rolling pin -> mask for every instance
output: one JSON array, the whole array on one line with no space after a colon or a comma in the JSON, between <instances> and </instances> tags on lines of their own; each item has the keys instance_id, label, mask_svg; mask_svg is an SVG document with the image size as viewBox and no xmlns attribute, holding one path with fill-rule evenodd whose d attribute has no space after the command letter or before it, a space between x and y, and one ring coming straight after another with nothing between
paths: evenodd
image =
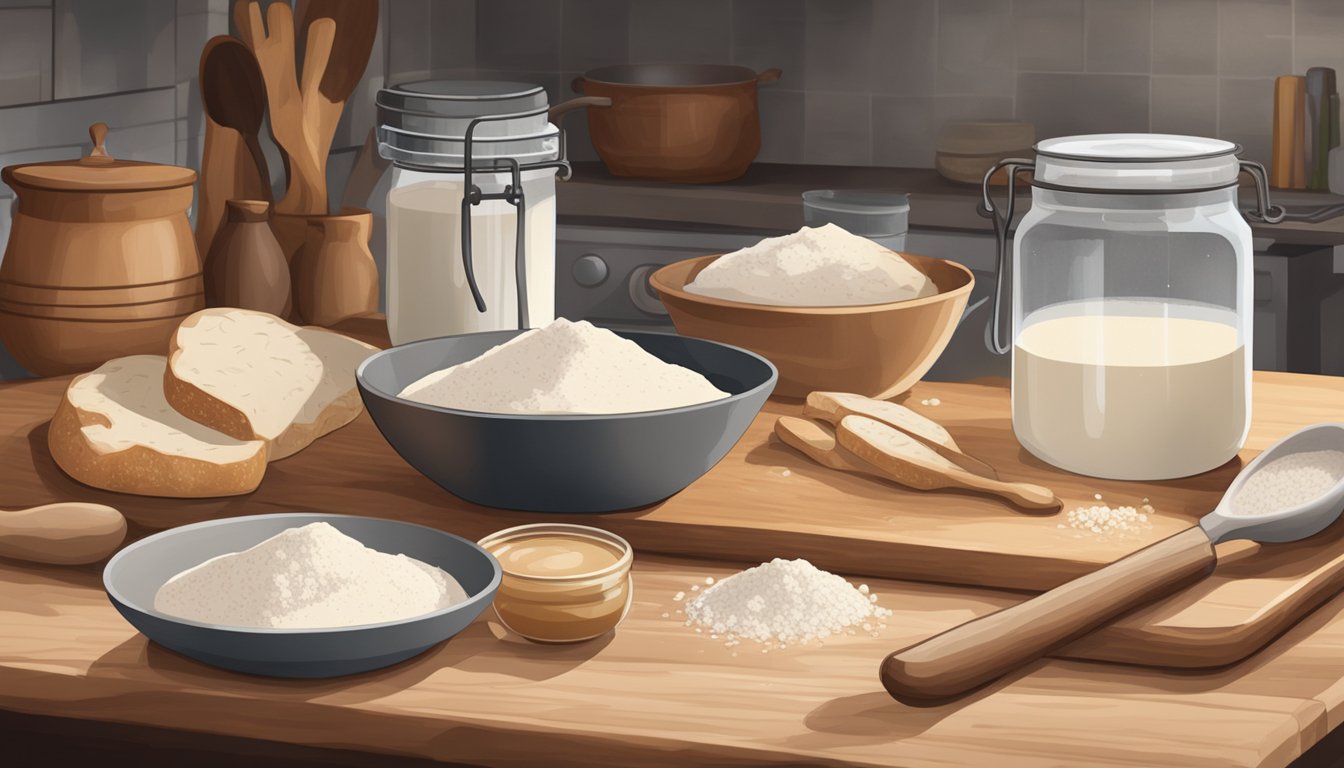
<instances>
[{"instance_id":1,"label":"rolling pin","mask_svg":"<svg viewBox=\"0 0 1344 768\"><path fill-rule=\"evenodd\" d=\"M0 556L33 562L64 565L86 564L100 561L115 552L124 540L127 528L126 520L118 510L105 505L77 502L60 502L21 510L7 511L0 510Z\"/></svg>"}]
</instances>

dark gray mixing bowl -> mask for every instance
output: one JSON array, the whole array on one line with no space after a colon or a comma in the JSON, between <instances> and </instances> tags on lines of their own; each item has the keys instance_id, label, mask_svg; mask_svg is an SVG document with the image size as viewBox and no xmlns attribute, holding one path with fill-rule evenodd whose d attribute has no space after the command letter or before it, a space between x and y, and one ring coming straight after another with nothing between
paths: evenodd
<instances>
[{"instance_id":1,"label":"dark gray mixing bowl","mask_svg":"<svg viewBox=\"0 0 1344 768\"><path fill-rule=\"evenodd\" d=\"M629 332L620 334L662 360L695 370L731 397L682 408L623 414L577 415L506 415L457 410L412 402L396 397L406 386L435 371L470 360L518 335L519 331L501 331L431 339L392 348L369 357L357 370L357 384L369 413L391 446L413 467L450 492L470 502L486 506L538 512L585 513L625 510L658 502L682 490L721 460L748 428L773 389L778 375L772 363L752 352L720 343L668 334Z\"/></svg>"},{"instance_id":2,"label":"dark gray mixing bowl","mask_svg":"<svg viewBox=\"0 0 1344 768\"><path fill-rule=\"evenodd\" d=\"M156 643L202 662L234 671L277 677L310 678L331 677L379 669L418 655L463 630L491 603L500 584L501 570L495 558L473 542L432 528L389 520L326 514L277 514L224 519L188 525L158 533L126 547L108 562L103 575L106 592L117 610L138 630ZM315 522L326 522L372 549L391 554L401 553L440 568L452 575L469 595L465 602L409 620L342 628L309 630L232 628L187 621L153 610L156 591L171 577L216 556L244 550L287 529Z\"/></svg>"}]
</instances>

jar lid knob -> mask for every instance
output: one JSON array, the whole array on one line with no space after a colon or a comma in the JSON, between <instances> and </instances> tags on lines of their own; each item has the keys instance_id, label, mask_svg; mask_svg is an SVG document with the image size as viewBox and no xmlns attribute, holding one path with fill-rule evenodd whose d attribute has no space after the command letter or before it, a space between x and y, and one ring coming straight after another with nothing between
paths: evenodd
<instances>
[{"instance_id":1,"label":"jar lid knob","mask_svg":"<svg viewBox=\"0 0 1344 768\"><path fill-rule=\"evenodd\" d=\"M108 153L105 147L105 140L109 129L106 123L96 122L89 127L89 134L93 142L93 148L84 161L91 163L106 163L115 160Z\"/></svg>"}]
</instances>

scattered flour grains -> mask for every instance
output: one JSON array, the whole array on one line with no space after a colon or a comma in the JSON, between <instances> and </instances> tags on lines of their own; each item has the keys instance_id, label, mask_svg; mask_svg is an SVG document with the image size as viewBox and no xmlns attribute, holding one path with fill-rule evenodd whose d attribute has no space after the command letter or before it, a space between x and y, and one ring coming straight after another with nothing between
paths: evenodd
<instances>
[{"instance_id":1,"label":"scattered flour grains","mask_svg":"<svg viewBox=\"0 0 1344 768\"><path fill-rule=\"evenodd\" d=\"M1068 512L1066 517L1067 523L1058 523L1058 528L1071 528L1078 531L1107 535L1135 533L1152 529L1150 518L1156 513L1146 498L1140 506L1120 506L1112 507L1102 502L1101 494L1097 494L1094 498L1099 503L1084 507L1078 507Z\"/></svg>"},{"instance_id":2,"label":"scattered flour grains","mask_svg":"<svg viewBox=\"0 0 1344 768\"><path fill-rule=\"evenodd\" d=\"M180 618L215 625L256 628L309 629L351 626L409 619L460 603L467 597L461 586L445 571L403 555L392 555L372 550L328 524L321 522L285 530L245 551L218 556L173 577L157 591L154 610Z\"/></svg>"},{"instance_id":3,"label":"scattered flour grains","mask_svg":"<svg viewBox=\"0 0 1344 768\"><path fill-rule=\"evenodd\" d=\"M743 638L764 644L777 643L779 647L826 638L844 632L855 635L858 627L874 635L879 621L892 615L891 611L876 605L877 596L869 593L866 584L856 588L841 577L818 569L805 559L789 560L777 559L743 571L708 587L685 603L686 625L710 632L712 638L723 637L729 648L738 645Z\"/></svg>"},{"instance_id":4,"label":"scattered flour grains","mask_svg":"<svg viewBox=\"0 0 1344 768\"><path fill-rule=\"evenodd\" d=\"M470 361L428 375L406 387L398 396L410 400L446 408L491 413L522 414L564 413L577 414L629 413L682 407L728 397L697 372L661 360L629 340L584 321L574 322L560 318L543 328L530 330Z\"/></svg>"},{"instance_id":5,"label":"scattered flour grains","mask_svg":"<svg viewBox=\"0 0 1344 768\"><path fill-rule=\"evenodd\" d=\"M1267 462L1251 475L1233 498L1228 512L1235 516L1255 516L1283 511L1319 498L1344 478L1344 451L1322 450L1292 454Z\"/></svg>"},{"instance_id":6,"label":"scattered flour grains","mask_svg":"<svg viewBox=\"0 0 1344 768\"><path fill-rule=\"evenodd\" d=\"M855 236L832 223L816 228L804 228L793 234L763 240L755 245L720 257L704 269L684 289L691 293L740 302L784 306L850 306L901 301L933 295L938 290L930 279L898 254L866 238Z\"/></svg>"}]
</instances>

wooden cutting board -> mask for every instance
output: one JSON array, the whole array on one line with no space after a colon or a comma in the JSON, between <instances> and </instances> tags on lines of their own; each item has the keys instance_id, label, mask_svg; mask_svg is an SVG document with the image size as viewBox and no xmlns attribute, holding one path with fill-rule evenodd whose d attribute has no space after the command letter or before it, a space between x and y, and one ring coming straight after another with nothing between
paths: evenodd
<instances>
[{"instance_id":1,"label":"wooden cutting board","mask_svg":"<svg viewBox=\"0 0 1344 768\"><path fill-rule=\"evenodd\" d=\"M1026 480L1053 488L1068 508L1091 503L1098 492L1111 504L1136 504L1147 496L1156 509L1151 529L1119 537L1070 529L1060 515L1024 515L989 497L944 492L923 493L815 466L770 437L774 417L799 408L771 402L733 451L707 475L671 500L640 510L609 515L553 516L486 509L457 500L411 469L390 449L366 415L294 457L273 464L260 488L250 496L205 500L154 499L102 492L71 481L52 463L46 448L46 424L64 387L65 378L0 384L0 487L6 488L5 506L20 507L71 499L115 505L143 530L227 516L304 509L395 518L442 528L473 539L514 524L565 519L598 525L627 537L638 551L712 557L749 564L777 557L805 557L822 568L846 574L1028 590L1045 590L1188 526L1213 507L1244 461L1288 431L1344 413L1344 387L1336 378L1256 373L1255 422L1242 458L1197 478L1149 484L1094 480L1054 470L1024 453L1011 435L1007 389L997 384L927 383L917 386L906 403L945 424L964 449L996 466L1004 478ZM1230 555L1212 578L1186 592L1132 616L1065 651L1070 656L1165 666L1200 667L1230 663L1253 652L1344 586L1344 547L1336 544L1344 528L1337 526L1309 541L1263 548L1237 543L1221 549ZM921 399L939 397L939 407L920 406Z\"/></svg>"}]
</instances>

